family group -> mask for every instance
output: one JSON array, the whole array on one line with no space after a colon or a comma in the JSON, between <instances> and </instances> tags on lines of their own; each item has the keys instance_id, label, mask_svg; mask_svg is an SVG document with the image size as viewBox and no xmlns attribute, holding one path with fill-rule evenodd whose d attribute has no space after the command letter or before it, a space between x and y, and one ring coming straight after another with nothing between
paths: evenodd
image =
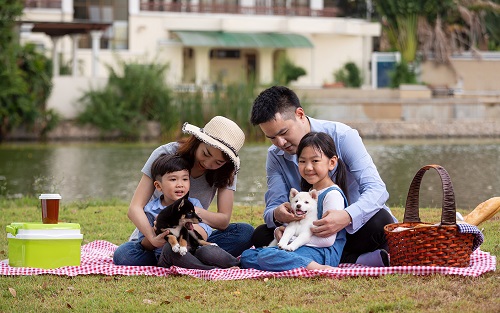
<instances>
[{"instance_id":1,"label":"family group","mask_svg":"<svg viewBox=\"0 0 500 313\"><path fill-rule=\"evenodd\" d=\"M389 195L374 163L356 130L342 123L317 119L307 116L295 92L285 86L273 86L261 92L253 102L250 122L259 127L272 144L267 151L266 167L267 189L265 196L264 223L256 228L246 223L231 223L231 219L238 172L241 166L239 152L245 142L245 134L235 122L222 116L215 116L202 128L186 123L182 127L182 132L190 136L180 141L167 143L154 150L142 169L142 175L129 205L128 216L136 227L128 242L120 245L114 253L113 260L116 265L169 267L176 266L193 269L207 269L240 267L271 271L283 271L297 268L326 269L337 266L341 263L355 263L371 266L390 266L383 226L397 221L386 204ZM165 208L185 196L192 203L201 222L191 225L207 244L181 254L165 239L170 231L157 232L155 218ZM314 191L317 196L317 205L322 213L311 228L312 236L308 242L292 251L269 245L273 240L281 238L284 228L290 223L302 220L304 216L293 213L289 197L292 188L302 191ZM216 211L207 210L216 197Z\"/></svg>"}]
</instances>

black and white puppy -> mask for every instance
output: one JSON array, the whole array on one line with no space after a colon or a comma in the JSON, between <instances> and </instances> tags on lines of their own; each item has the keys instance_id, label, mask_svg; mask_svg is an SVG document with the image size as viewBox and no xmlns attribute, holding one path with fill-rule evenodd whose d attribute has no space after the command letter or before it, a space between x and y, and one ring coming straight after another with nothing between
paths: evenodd
<instances>
[{"instance_id":1,"label":"black and white puppy","mask_svg":"<svg viewBox=\"0 0 500 313\"><path fill-rule=\"evenodd\" d=\"M198 246L211 244L203 239L201 235L194 229L193 225L203 221L196 213L194 206L188 199L189 192L184 197L177 200L173 203L162 210L156 217L155 232L158 235L169 229L169 233L165 238L171 246L173 251L182 255L184 255L189 251L194 252Z\"/></svg>"}]
</instances>

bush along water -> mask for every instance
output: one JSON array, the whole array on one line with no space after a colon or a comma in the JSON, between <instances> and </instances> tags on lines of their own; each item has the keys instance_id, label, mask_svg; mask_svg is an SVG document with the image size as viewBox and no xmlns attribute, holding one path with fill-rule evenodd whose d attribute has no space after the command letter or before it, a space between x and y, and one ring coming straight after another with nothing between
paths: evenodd
<instances>
[{"instance_id":1,"label":"bush along water","mask_svg":"<svg viewBox=\"0 0 500 313\"><path fill-rule=\"evenodd\" d=\"M104 88L89 90L78 100L83 109L76 120L81 124L91 124L100 130L103 136L120 137L124 139L135 140L139 138L146 122L152 121L157 122L161 125L161 140L177 139L181 134L180 130L182 123L187 122L197 125L203 125L216 115L225 116L235 121L244 131L248 140L255 141L266 140L259 128L250 124L250 115L253 102L259 91L255 84L255 79L241 79L242 83L238 82L226 84L220 83L215 84L208 88L197 86L175 90L166 84L166 77L168 70L168 65L154 62L146 63L133 62L127 63L118 59L118 70L108 65L109 76L107 84ZM279 59L277 71L281 80L275 84L287 84L305 74L304 70L294 65L283 56Z\"/></svg>"},{"instance_id":2,"label":"bush along water","mask_svg":"<svg viewBox=\"0 0 500 313\"><path fill-rule=\"evenodd\" d=\"M87 91L79 101L83 109L76 120L81 124L89 124L99 129L104 137L118 137L130 140L138 139L146 122L151 121L158 122L161 126L162 140L170 140L179 137L182 123L189 122L195 125L203 125L216 115L223 115L235 121L246 133L248 138L259 139L263 135L249 122L252 103L257 94L255 86L252 82L243 84L235 83L226 85L216 84L209 91L197 86L193 89L175 91L165 83L168 65L156 63L126 63L120 61L120 71L107 66L110 73L107 84L104 88Z\"/></svg>"},{"instance_id":3,"label":"bush along water","mask_svg":"<svg viewBox=\"0 0 500 313\"><path fill-rule=\"evenodd\" d=\"M81 124L90 124L100 129L103 135L114 135L127 139L138 139L147 121L156 121L160 123L163 132L168 132L178 126L178 112L173 100L172 91L165 83L165 76L168 70L168 64L150 63L143 64L138 62L128 63L119 60L120 69L116 70L108 65L109 76L107 84L104 88L87 91L79 100L83 108L82 112L76 120Z\"/></svg>"}]
</instances>

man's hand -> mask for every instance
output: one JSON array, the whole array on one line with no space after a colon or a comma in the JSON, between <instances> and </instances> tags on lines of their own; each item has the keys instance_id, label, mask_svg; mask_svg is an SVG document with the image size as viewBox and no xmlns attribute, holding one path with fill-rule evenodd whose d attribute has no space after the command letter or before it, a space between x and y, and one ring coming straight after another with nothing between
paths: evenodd
<instances>
[{"instance_id":1,"label":"man's hand","mask_svg":"<svg viewBox=\"0 0 500 313\"><path fill-rule=\"evenodd\" d=\"M285 228L285 226L279 226L281 227L277 227L274 231L274 236L277 242L278 240L278 243L283 235Z\"/></svg>"},{"instance_id":2,"label":"man's hand","mask_svg":"<svg viewBox=\"0 0 500 313\"><path fill-rule=\"evenodd\" d=\"M274 212L273 212L275 220L281 223L288 223L293 221L297 221L302 219L306 216L296 217L292 212L291 206L289 202L286 202L275 208Z\"/></svg>"},{"instance_id":3,"label":"man's hand","mask_svg":"<svg viewBox=\"0 0 500 313\"><path fill-rule=\"evenodd\" d=\"M312 222L317 227L312 227L311 230L315 236L322 237L327 237L332 235L338 232L347 226L351 223L351 218L347 211L343 210L332 210L324 212L322 219Z\"/></svg>"}]
</instances>

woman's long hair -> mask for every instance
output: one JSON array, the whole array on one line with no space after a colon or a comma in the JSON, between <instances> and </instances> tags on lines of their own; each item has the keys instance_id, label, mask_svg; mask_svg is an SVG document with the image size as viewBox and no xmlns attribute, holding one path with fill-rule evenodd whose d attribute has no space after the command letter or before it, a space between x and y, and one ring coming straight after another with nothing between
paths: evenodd
<instances>
[{"instance_id":1,"label":"woman's long hair","mask_svg":"<svg viewBox=\"0 0 500 313\"><path fill-rule=\"evenodd\" d=\"M218 188L222 188L227 187L232 185L234 181L235 168L233 163L229 157L223 151L222 154L226 162L223 166L215 170L206 170L206 180L210 186L214 186ZM188 139L179 141L179 147L177 153L178 154L189 162L191 170L193 168L195 160L195 155L198 148L201 142L196 136L192 135Z\"/></svg>"},{"instance_id":2,"label":"woman's long hair","mask_svg":"<svg viewBox=\"0 0 500 313\"><path fill-rule=\"evenodd\" d=\"M330 159L336 155L338 162L335 170L331 177L333 182L337 184L344 193L348 200L347 179L347 169L345 164L338 156L333 138L324 132L310 132L303 137L300 142L297 149L297 158L300 156L304 148L311 147L320 152ZM304 191L308 191L312 186L303 177L301 180L301 189Z\"/></svg>"}]
</instances>

